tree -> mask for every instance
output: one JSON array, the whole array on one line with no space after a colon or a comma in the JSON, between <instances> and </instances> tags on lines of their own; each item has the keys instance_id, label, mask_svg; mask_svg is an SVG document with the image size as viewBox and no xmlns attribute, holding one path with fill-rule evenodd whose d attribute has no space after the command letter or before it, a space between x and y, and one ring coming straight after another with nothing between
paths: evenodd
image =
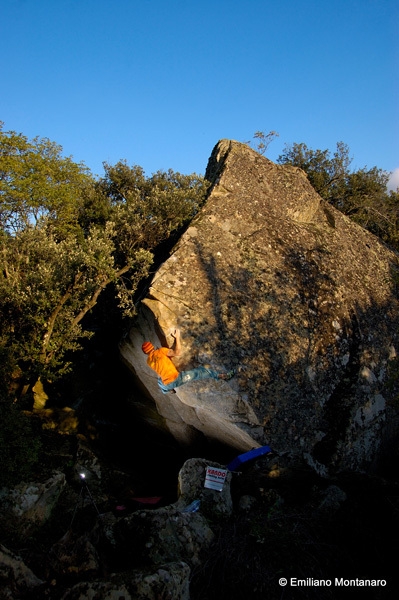
<instances>
[{"instance_id":1,"label":"tree","mask_svg":"<svg viewBox=\"0 0 399 600\"><path fill-rule=\"evenodd\" d=\"M153 254L140 248L131 252L122 264L116 264L113 256L115 229L113 224L109 222L104 229L94 228L82 239L78 235L71 234L59 241L49 227L29 227L8 239L8 243L2 245L3 269L0 279L0 301L4 319L1 327L3 339L7 340L26 375L51 378L66 371L69 365L64 362L65 353L79 348L78 341L90 334L82 329L81 323L84 317L95 305L101 292L111 283L130 269L135 282L147 275Z\"/></svg>"},{"instance_id":2,"label":"tree","mask_svg":"<svg viewBox=\"0 0 399 600\"><path fill-rule=\"evenodd\" d=\"M62 157L62 147L47 139L37 137L30 141L26 137L13 131L3 132L3 123L0 123L0 224L2 229L14 234L32 225L39 226L43 219L49 219L60 228L75 223L83 189L93 183L88 168L81 164L77 164L69 157Z\"/></svg>"},{"instance_id":3,"label":"tree","mask_svg":"<svg viewBox=\"0 0 399 600\"><path fill-rule=\"evenodd\" d=\"M338 142L336 150L332 156L329 150L311 150L304 144L295 144L285 147L284 152L278 159L278 163L295 165L305 171L311 184L319 194L323 198L359 224L378 236L391 245L398 248L399 231L398 226L398 194L393 192L388 193L387 188L389 174L376 167L370 169L364 168L357 171L350 171L351 160L348 146L342 142Z\"/></svg>"},{"instance_id":4,"label":"tree","mask_svg":"<svg viewBox=\"0 0 399 600\"><path fill-rule=\"evenodd\" d=\"M0 139L0 172L1 176L0 199L0 251L2 258L0 274L0 306L3 316L0 326L0 350L8 348L8 365L18 365L26 380L32 382L39 378L55 379L65 373L69 366L65 361L66 354L78 349L83 338L91 334L84 329L83 320L96 304L101 293L113 283L124 315L131 315L135 313L134 296L139 282L148 275L155 247L194 217L204 199L207 186L202 177L159 172L147 179L139 166L129 167L123 160L114 166L105 165L105 176L98 181L94 180L85 167L62 157L60 147L36 138L30 143L24 136L2 132Z\"/></svg>"},{"instance_id":5,"label":"tree","mask_svg":"<svg viewBox=\"0 0 399 600\"><path fill-rule=\"evenodd\" d=\"M104 163L105 175L98 183L97 188L101 198L107 197L111 207L110 217L115 225L115 257L120 263L140 248L152 252L174 232L178 232L191 221L204 202L209 184L202 177L195 174L185 175L169 170L168 172L158 171L149 178L145 177L143 169L138 166L129 167L125 161L120 161L114 166ZM116 283L120 303L124 310L130 312L128 308L133 306L132 297L138 283L137 278L132 286L131 280L126 280L122 271Z\"/></svg>"},{"instance_id":6,"label":"tree","mask_svg":"<svg viewBox=\"0 0 399 600\"><path fill-rule=\"evenodd\" d=\"M345 180L349 172L349 167L352 161L349 155L349 149L347 145L342 142L338 142L336 150L332 157L329 150L315 150L310 149L303 143L299 144L295 143L291 146L285 146L283 154L278 157L277 162L284 164L290 164L300 168L306 172L310 182L317 192L324 198L334 204L335 200L339 198L342 187L345 186Z\"/></svg>"},{"instance_id":7,"label":"tree","mask_svg":"<svg viewBox=\"0 0 399 600\"><path fill-rule=\"evenodd\" d=\"M255 149L259 154L264 155L266 152L271 142L280 135L275 131L270 131L267 135L262 131L256 131L253 136L253 138L256 142ZM246 143L249 145L254 142L250 141Z\"/></svg>"}]
</instances>

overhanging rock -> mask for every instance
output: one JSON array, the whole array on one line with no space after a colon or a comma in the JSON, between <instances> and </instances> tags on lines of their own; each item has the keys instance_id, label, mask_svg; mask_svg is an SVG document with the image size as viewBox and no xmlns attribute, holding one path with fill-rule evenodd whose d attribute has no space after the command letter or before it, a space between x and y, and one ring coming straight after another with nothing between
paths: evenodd
<instances>
[{"instance_id":1,"label":"overhanging rock","mask_svg":"<svg viewBox=\"0 0 399 600\"><path fill-rule=\"evenodd\" d=\"M155 403L169 430L182 442L189 443L197 431L243 451L268 443L275 451L304 457L320 472L341 468L356 468L369 464L380 447L386 420L398 416L390 402L387 374L390 359L396 355L399 309L392 272L398 268L397 256L372 235L323 201L310 185L305 174L297 168L276 165L243 144L223 139L215 148L209 161L206 176L213 184L206 204L177 244L171 256L157 271L147 296L142 303L135 326L121 345L122 355ZM238 369L238 376L228 382L216 381L193 382L177 389L175 394L161 395L154 375L147 366L140 344L149 338L155 345L172 344L171 332L177 326L182 330L183 352L177 365L181 370L207 363L217 370Z\"/></svg>"},{"instance_id":2,"label":"overhanging rock","mask_svg":"<svg viewBox=\"0 0 399 600\"><path fill-rule=\"evenodd\" d=\"M189 445L197 440L199 432L210 438L239 449L249 449L260 444L257 438L262 439L263 429L245 397L239 390L238 384L232 380L228 382L208 380L192 382L176 389L176 393L163 394L158 387L156 374L151 371L146 363L146 357L141 350L142 341L152 340L155 346L165 345L172 346L174 340L170 334L176 327L180 320L175 312L161 301L148 298L143 301L135 326L121 345L122 356L133 372L147 393L155 402L158 413L162 418L166 427L178 441L185 445ZM173 360L180 370L191 368L200 364L208 364L206 360L207 356L200 356L197 352L190 363L187 359L188 349L193 341L184 329L183 334L183 356ZM226 370L216 358L211 366Z\"/></svg>"}]
</instances>

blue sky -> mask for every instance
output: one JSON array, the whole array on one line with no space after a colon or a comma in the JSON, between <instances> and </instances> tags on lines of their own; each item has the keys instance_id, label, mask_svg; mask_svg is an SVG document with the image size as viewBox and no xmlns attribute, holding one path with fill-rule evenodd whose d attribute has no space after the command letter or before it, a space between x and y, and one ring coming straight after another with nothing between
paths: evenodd
<instances>
[{"instance_id":1,"label":"blue sky","mask_svg":"<svg viewBox=\"0 0 399 600\"><path fill-rule=\"evenodd\" d=\"M1 75L0 80L0 117L7 130L14 130L29 137L47 137L61 145L65 154L85 163L94 174L103 175L103 160L113 165L120 159L143 167L147 175L160 169L204 173L211 150L221 137L248 142L256 131L278 131L279 137L270 145L266 156L275 161L287 143L302 142L314 149L334 149L340 140L350 147L353 169L374 166L399 173L399 3L395 0L106 0L2 0L0 26Z\"/></svg>"}]
</instances>

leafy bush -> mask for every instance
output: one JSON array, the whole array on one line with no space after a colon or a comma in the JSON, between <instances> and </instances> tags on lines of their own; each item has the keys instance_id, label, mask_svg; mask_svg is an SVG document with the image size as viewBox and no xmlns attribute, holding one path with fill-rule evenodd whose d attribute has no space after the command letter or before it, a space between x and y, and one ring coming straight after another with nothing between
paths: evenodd
<instances>
[{"instance_id":1,"label":"leafy bush","mask_svg":"<svg viewBox=\"0 0 399 600\"><path fill-rule=\"evenodd\" d=\"M10 349L11 358L24 376L27 384L33 384L38 378L55 381L69 370L68 357L82 347L82 341L91 335L84 323L104 290L112 288L122 314L129 317L135 314L135 293L140 282L149 275L156 249L189 222L198 211L205 199L207 184L203 178L194 174L186 176L172 171L156 173L147 179L140 166L129 167L124 160L113 166L104 164L105 176L96 182L85 166L62 156L62 148L46 139L36 138L30 141L24 136L11 131L5 133L0 122L0 248L3 266L0 270L0 310L4 316L0 323L0 345Z\"/></svg>"},{"instance_id":2,"label":"leafy bush","mask_svg":"<svg viewBox=\"0 0 399 600\"><path fill-rule=\"evenodd\" d=\"M329 150L315 150L308 148L304 143L286 146L282 155L277 159L280 164L289 164L303 169L306 173L310 182L319 195L354 221L374 234L393 247L399 250L399 193L387 190L389 174L381 169L374 167L370 169L365 168L354 171L349 170L352 159L349 155L349 147L342 142L338 142L336 151L332 155Z\"/></svg>"}]
</instances>

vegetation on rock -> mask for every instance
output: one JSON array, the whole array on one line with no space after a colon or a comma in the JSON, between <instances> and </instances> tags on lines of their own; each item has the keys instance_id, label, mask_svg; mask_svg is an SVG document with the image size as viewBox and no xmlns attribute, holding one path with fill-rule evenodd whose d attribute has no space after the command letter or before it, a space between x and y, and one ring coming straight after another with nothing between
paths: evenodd
<instances>
[{"instance_id":1,"label":"vegetation on rock","mask_svg":"<svg viewBox=\"0 0 399 600\"><path fill-rule=\"evenodd\" d=\"M283 153L278 159L279 164L290 164L300 168L306 172L310 182L319 195L353 220L379 237L394 248L399 249L399 190L388 192L387 185L390 174L375 166L369 169L365 167L356 171L350 171L351 160L349 147L344 142L338 142L334 154L327 150L312 150L303 143L295 143L290 146L286 146Z\"/></svg>"}]
</instances>

